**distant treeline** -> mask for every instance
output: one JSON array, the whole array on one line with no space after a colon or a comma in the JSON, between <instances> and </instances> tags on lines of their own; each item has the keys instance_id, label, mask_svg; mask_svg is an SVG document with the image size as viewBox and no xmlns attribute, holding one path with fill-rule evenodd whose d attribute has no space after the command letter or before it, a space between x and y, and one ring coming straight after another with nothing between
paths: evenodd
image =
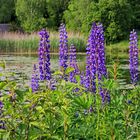
<instances>
[{"instance_id":1,"label":"distant treeline","mask_svg":"<svg viewBox=\"0 0 140 140\"><path fill-rule=\"evenodd\" d=\"M105 30L105 34L107 42L113 42L121 40L128 36L130 30L134 28L138 30L140 29L140 0L0 0L0 23L12 23L14 26L13 30L21 29L22 31L31 33L32 32L37 31L42 28L46 27L51 30L57 30L61 22L65 23L67 27L67 30L74 31L82 32L86 34L89 33L91 26L94 21L103 23Z\"/></svg>"}]
</instances>

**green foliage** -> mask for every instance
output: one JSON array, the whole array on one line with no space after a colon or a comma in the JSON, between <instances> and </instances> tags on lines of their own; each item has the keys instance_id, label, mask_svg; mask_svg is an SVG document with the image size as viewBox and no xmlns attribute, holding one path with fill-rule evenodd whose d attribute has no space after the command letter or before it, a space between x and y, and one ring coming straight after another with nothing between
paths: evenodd
<instances>
[{"instance_id":1,"label":"green foliage","mask_svg":"<svg viewBox=\"0 0 140 140\"><path fill-rule=\"evenodd\" d=\"M124 39L126 36L127 32L130 28L132 17L131 7L127 0L107 0L109 1L103 0L96 1L88 0L81 0L80 2L75 0L72 0L69 5L67 11L65 11L64 16L65 19L67 24L67 27L72 30L76 30L80 31L87 32L90 30L92 22L98 21L99 22L103 23L103 24L105 28L105 35L107 39L108 43L110 41L114 41Z\"/></svg>"},{"instance_id":2,"label":"green foliage","mask_svg":"<svg viewBox=\"0 0 140 140\"><path fill-rule=\"evenodd\" d=\"M67 9L64 13L64 18L66 22L66 24L69 30L76 30L84 32L88 32L91 27L92 20L91 18L93 13L91 7L92 0L81 0L80 2L75 0L71 0L68 7L68 11Z\"/></svg>"},{"instance_id":3,"label":"green foliage","mask_svg":"<svg viewBox=\"0 0 140 140\"><path fill-rule=\"evenodd\" d=\"M61 22L66 22L69 30L78 31L88 34L88 33L91 28L92 23L96 21L102 22L105 28L105 34L107 42L115 42L124 39L128 36L129 31L133 28L140 29L140 4L139 0L102 0L79 0L81 1L73 0L5 0L0 0L0 22L12 22L17 24L12 28L18 29L16 26L21 26L25 32L33 32L38 30L44 27L55 30L59 27Z\"/></svg>"},{"instance_id":4,"label":"green foliage","mask_svg":"<svg viewBox=\"0 0 140 140\"><path fill-rule=\"evenodd\" d=\"M5 23L10 22L13 15L15 11L14 12L15 4L15 0L0 0L0 23Z\"/></svg>"},{"instance_id":5,"label":"green foliage","mask_svg":"<svg viewBox=\"0 0 140 140\"><path fill-rule=\"evenodd\" d=\"M105 34L108 41L113 41L120 40L126 38L126 37L129 32L132 18L132 10L130 4L126 1L128 0L110 0L108 1L104 0L100 0L98 4L97 3L97 8L100 10L95 12L95 18L94 20L102 22L104 26L106 31Z\"/></svg>"},{"instance_id":6,"label":"green foliage","mask_svg":"<svg viewBox=\"0 0 140 140\"><path fill-rule=\"evenodd\" d=\"M10 140L16 139L17 140L35 140L39 139L52 140L83 139L87 140L100 139L106 140L107 139L116 139L120 140L129 139L138 139L140 132L139 123L140 125L140 107L139 109L140 101L139 97L140 91L140 87L135 87L131 90L120 90L114 79L109 79L111 80L104 79L104 88L110 91L111 101L110 103L101 104L100 94L92 94L86 91L83 86L82 88L79 83L80 81L76 84L58 78L57 82L58 81L56 90L51 90L44 88L35 93L30 92L30 91L27 87L23 89L19 88L17 83L10 81L9 77L7 77L6 81L0 81L0 90L3 94L0 100L4 103L4 107L2 110L2 114L1 119L5 124L5 129L0 129L0 138ZM5 64L0 62L0 67L5 68ZM57 77L61 72L57 72L52 75ZM69 73L72 69L68 67L67 72ZM79 91L75 92L75 88L79 88ZM9 92L7 95L7 90Z\"/></svg>"},{"instance_id":7,"label":"green foliage","mask_svg":"<svg viewBox=\"0 0 140 140\"><path fill-rule=\"evenodd\" d=\"M43 15L44 13L45 6L46 4L46 0L40 0L42 1L38 0L17 0L16 5L16 14L21 23L21 25L25 31L30 32L38 30L46 26L46 20Z\"/></svg>"},{"instance_id":8,"label":"green foliage","mask_svg":"<svg viewBox=\"0 0 140 140\"><path fill-rule=\"evenodd\" d=\"M140 29L140 1L138 0L128 0L132 7L133 17L133 23L132 24L133 28L138 29Z\"/></svg>"},{"instance_id":9,"label":"green foliage","mask_svg":"<svg viewBox=\"0 0 140 140\"><path fill-rule=\"evenodd\" d=\"M62 18L63 14L63 12L67 9L68 3L68 2L71 0L47 0L47 6L46 4L47 12L46 10L47 14L47 26L50 28L56 29L61 25L59 24L63 22Z\"/></svg>"},{"instance_id":10,"label":"green foliage","mask_svg":"<svg viewBox=\"0 0 140 140\"><path fill-rule=\"evenodd\" d=\"M21 23L21 25L26 32L37 31L37 30L42 28L43 27L55 28L59 26L62 21L62 18L63 12L67 7L69 0L64 0L66 1L60 0L25 0L17 0L16 5L16 14Z\"/></svg>"}]
</instances>

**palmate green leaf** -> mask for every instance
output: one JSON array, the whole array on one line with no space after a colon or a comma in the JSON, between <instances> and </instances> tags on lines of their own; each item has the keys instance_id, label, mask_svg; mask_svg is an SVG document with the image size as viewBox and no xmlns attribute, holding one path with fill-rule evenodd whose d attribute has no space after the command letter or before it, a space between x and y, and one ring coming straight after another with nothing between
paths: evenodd
<instances>
[{"instance_id":1,"label":"palmate green leaf","mask_svg":"<svg viewBox=\"0 0 140 140\"><path fill-rule=\"evenodd\" d=\"M84 108L85 109L89 109L93 102L93 97L91 97L92 95L84 93L82 93L84 94L78 97L74 97L73 100L76 104Z\"/></svg>"},{"instance_id":2,"label":"palmate green leaf","mask_svg":"<svg viewBox=\"0 0 140 140\"><path fill-rule=\"evenodd\" d=\"M32 88L29 88L29 93L32 93Z\"/></svg>"},{"instance_id":3,"label":"palmate green leaf","mask_svg":"<svg viewBox=\"0 0 140 140\"><path fill-rule=\"evenodd\" d=\"M47 124L43 122L37 121L33 121L31 122L30 123L30 127L33 126L34 126L40 129L40 130L44 130L44 129L48 128Z\"/></svg>"},{"instance_id":4,"label":"palmate green leaf","mask_svg":"<svg viewBox=\"0 0 140 140\"><path fill-rule=\"evenodd\" d=\"M8 82L5 86L4 88L10 88L14 89L16 86L16 81L8 81Z\"/></svg>"},{"instance_id":5,"label":"palmate green leaf","mask_svg":"<svg viewBox=\"0 0 140 140\"><path fill-rule=\"evenodd\" d=\"M73 92L74 90L74 89L78 88L79 90L80 91L75 93L77 94L81 92L84 92L82 91L86 89L83 87L78 83L73 83L68 81L66 87L65 87L67 90L67 92Z\"/></svg>"},{"instance_id":6,"label":"palmate green leaf","mask_svg":"<svg viewBox=\"0 0 140 140\"><path fill-rule=\"evenodd\" d=\"M110 91L110 90L115 89L119 88L118 87L118 85L116 81L113 80L115 79L109 79L103 78L103 80L102 84L104 87L105 88Z\"/></svg>"},{"instance_id":7,"label":"palmate green leaf","mask_svg":"<svg viewBox=\"0 0 140 140\"><path fill-rule=\"evenodd\" d=\"M80 75L76 75L75 78L78 83L79 83L81 78L80 79Z\"/></svg>"},{"instance_id":8,"label":"palmate green leaf","mask_svg":"<svg viewBox=\"0 0 140 140\"><path fill-rule=\"evenodd\" d=\"M67 91L70 92L74 89L78 87L78 85L74 83L68 81L66 87Z\"/></svg>"},{"instance_id":9,"label":"palmate green leaf","mask_svg":"<svg viewBox=\"0 0 140 140\"><path fill-rule=\"evenodd\" d=\"M2 138L2 140L9 140L10 132L8 132L4 130L0 129L0 138Z\"/></svg>"},{"instance_id":10,"label":"palmate green leaf","mask_svg":"<svg viewBox=\"0 0 140 140\"><path fill-rule=\"evenodd\" d=\"M44 113L45 115L45 112L43 108L41 107L43 106L37 106L36 109L39 113Z\"/></svg>"},{"instance_id":11,"label":"palmate green leaf","mask_svg":"<svg viewBox=\"0 0 140 140\"><path fill-rule=\"evenodd\" d=\"M26 91L24 90L16 89L15 92L17 96L18 94L18 100L22 100L24 96L26 93Z\"/></svg>"},{"instance_id":12,"label":"palmate green leaf","mask_svg":"<svg viewBox=\"0 0 140 140\"><path fill-rule=\"evenodd\" d=\"M7 84L6 82L0 82L0 90L4 88Z\"/></svg>"},{"instance_id":13,"label":"palmate green leaf","mask_svg":"<svg viewBox=\"0 0 140 140\"><path fill-rule=\"evenodd\" d=\"M4 134L8 132L7 131L3 129L0 129L0 134Z\"/></svg>"},{"instance_id":14,"label":"palmate green leaf","mask_svg":"<svg viewBox=\"0 0 140 140\"><path fill-rule=\"evenodd\" d=\"M36 140L42 137L43 137L48 140L62 140L59 136L55 135L57 136L50 135L52 134L45 134L37 133L33 133L32 135L31 133L30 139L32 140Z\"/></svg>"},{"instance_id":15,"label":"palmate green leaf","mask_svg":"<svg viewBox=\"0 0 140 140\"><path fill-rule=\"evenodd\" d=\"M73 67L68 67L65 72L66 76L67 75L71 72L75 70Z\"/></svg>"},{"instance_id":16,"label":"palmate green leaf","mask_svg":"<svg viewBox=\"0 0 140 140\"><path fill-rule=\"evenodd\" d=\"M64 87L66 86L66 81L64 80L61 81L61 86L65 86Z\"/></svg>"},{"instance_id":17,"label":"palmate green leaf","mask_svg":"<svg viewBox=\"0 0 140 140\"><path fill-rule=\"evenodd\" d=\"M56 71L52 74L55 75L62 75L64 74L60 71Z\"/></svg>"},{"instance_id":18,"label":"palmate green leaf","mask_svg":"<svg viewBox=\"0 0 140 140\"><path fill-rule=\"evenodd\" d=\"M66 106L62 106L61 108L62 112L63 113L67 115L69 115L68 111Z\"/></svg>"},{"instance_id":19,"label":"palmate green leaf","mask_svg":"<svg viewBox=\"0 0 140 140\"><path fill-rule=\"evenodd\" d=\"M20 123L19 126L19 128L21 132L25 130L26 128L26 124L22 123Z\"/></svg>"}]
</instances>

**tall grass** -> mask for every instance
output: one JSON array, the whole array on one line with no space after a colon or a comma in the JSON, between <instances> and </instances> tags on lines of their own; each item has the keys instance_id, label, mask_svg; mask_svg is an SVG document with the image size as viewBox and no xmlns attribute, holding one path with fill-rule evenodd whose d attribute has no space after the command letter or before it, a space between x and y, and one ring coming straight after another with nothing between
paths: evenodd
<instances>
[{"instance_id":1,"label":"tall grass","mask_svg":"<svg viewBox=\"0 0 140 140\"><path fill-rule=\"evenodd\" d=\"M14 32L7 32L3 33L0 33L0 53L36 53L38 48L39 37L37 33L27 34L20 33ZM85 52L87 41L87 37L80 33L68 32L68 43L70 47L70 44L74 44L76 47L77 52ZM124 40L117 43L106 45L106 49L109 53L109 51L114 52L127 52L128 50L129 43L129 39L125 40ZM52 32L51 30L50 35L50 40L51 48L51 52L56 53L58 52L59 48L59 33L57 32ZM138 33L139 41L140 39L140 33Z\"/></svg>"},{"instance_id":2,"label":"tall grass","mask_svg":"<svg viewBox=\"0 0 140 140\"><path fill-rule=\"evenodd\" d=\"M113 51L117 52L115 51L117 50L122 52L127 51L128 53L129 46L128 48L129 44L129 37L128 39L120 41L120 42L112 44L107 45L107 49ZM140 45L140 32L138 32L138 45Z\"/></svg>"},{"instance_id":3,"label":"tall grass","mask_svg":"<svg viewBox=\"0 0 140 140\"><path fill-rule=\"evenodd\" d=\"M4 32L6 33L0 33L0 52L2 53L6 53L10 52L13 53L33 53L37 52L38 45L39 39L39 37L37 33L29 34L25 34L9 32ZM78 33L75 34L71 32L67 34L69 39L68 43L70 47L70 44L74 44L77 48L77 51L80 52L84 52L86 47L86 39L82 34ZM57 53L59 49L59 33L57 32L50 32L50 36L51 52L55 52Z\"/></svg>"}]
</instances>

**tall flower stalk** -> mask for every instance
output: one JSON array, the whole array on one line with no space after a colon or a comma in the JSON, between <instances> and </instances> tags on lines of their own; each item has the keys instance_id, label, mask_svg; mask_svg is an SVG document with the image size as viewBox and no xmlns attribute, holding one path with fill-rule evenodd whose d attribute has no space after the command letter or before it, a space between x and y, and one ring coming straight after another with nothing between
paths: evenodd
<instances>
[{"instance_id":1,"label":"tall flower stalk","mask_svg":"<svg viewBox=\"0 0 140 140\"><path fill-rule=\"evenodd\" d=\"M85 84L85 78L84 71L82 71L80 75L80 83L83 87Z\"/></svg>"},{"instance_id":2,"label":"tall flower stalk","mask_svg":"<svg viewBox=\"0 0 140 140\"><path fill-rule=\"evenodd\" d=\"M137 83L138 79L138 41L137 32L136 34L135 30L134 30L130 32L130 39L129 54L129 64L131 79L131 83L135 85Z\"/></svg>"},{"instance_id":3,"label":"tall flower stalk","mask_svg":"<svg viewBox=\"0 0 140 140\"><path fill-rule=\"evenodd\" d=\"M60 35L59 50L59 61L60 69L63 73L64 75L65 73L65 71L68 66L67 62L68 60L68 42L67 37L68 39L66 29L64 24L61 24L59 29Z\"/></svg>"},{"instance_id":4,"label":"tall flower stalk","mask_svg":"<svg viewBox=\"0 0 140 140\"><path fill-rule=\"evenodd\" d=\"M33 71L31 81L31 86L32 92L36 92L38 90L39 86L39 80L37 68L35 63L34 65L33 67Z\"/></svg>"},{"instance_id":5,"label":"tall flower stalk","mask_svg":"<svg viewBox=\"0 0 140 140\"><path fill-rule=\"evenodd\" d=\"M69 79L71 83L72 82L76 83L77 82L75 76L75 75L79 74L79 71L76 58L76 49L74 45L72 43L70 47L70 51L69 54L70 52L69 57L70 65L69 63L70 67L74 68L75 69L71 72L70 73Z\"/></svg>"},{"instance_id":6,"label":"tall flower stalk","mask_svg":"<svg viewBox=\"0 0 140 140\"><path fill-rule=\"evenodd\" d=\"M38 48L39 62L39 68L40 76L40 80L50 80L51 78L50 63L50 45L49 36L48 32L44 29L39 32L40 37L39 50Z\"/></svg>"},{"instance_id":7,"label":"tall flower stalk","mask_svg":"<svg viewBox=\"0 0 140 140\"><path fill-rule=\"evenodd\" d=\"M2 112L3 106L3 102L1 101L2 93L0 91L0 118L2 118ZM4 123L1 119L0 121L0 129L4 129L5 128Z\"/></svg>"},{"instance_id":8,"label":"tall flower stalk","mask_svg":"<svg viewBox=\"0 0 140 140\"><path fill-rule=\"evenodd\" d=\"M99 91L100 94L102 98L103 103L104 102L105 96L103 91L101 82L102 82L103 77L107 77L107 72L105 62L105 55L104 40L104 36L103 27L101 23L95 24L97 23L93 23L89 38L88 40L88 44L86 50L87 50L86 67L86 79L85 86L87 89L88 90L95 93L95 92Z\"/></svg>"},{"instance_id":9,"label":"tall flower stalk","mask_svg":"<svg viewBox=\"0 0 140 140\"><path fill-rule=\"evenodd\" d=\"M88 90L92 92L95 92L96 88L95 82L96 76L96 68L95 55L94 55L96 51L95 36L96 32L95 27L96 29L96 25L97 24L93 23L92 27L88 41L88 44L86 50L87 51L86 54L87 54L86 61L86 69L85 82L85 86L87 89Z\"/></svg>"}]
</instances>

